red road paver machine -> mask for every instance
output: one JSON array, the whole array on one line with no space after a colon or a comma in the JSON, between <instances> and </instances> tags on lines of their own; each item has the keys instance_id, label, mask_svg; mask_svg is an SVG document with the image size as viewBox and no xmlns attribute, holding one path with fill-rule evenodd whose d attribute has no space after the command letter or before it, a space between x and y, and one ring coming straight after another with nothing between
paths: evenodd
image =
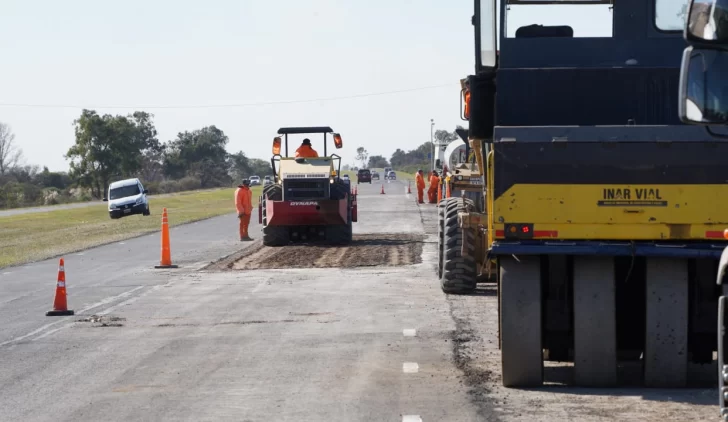
<instances>
[{"instance_id":1,"label":"red road paver machine","mask_svg":"<svg viewBox=\"0 0 728 422\"><path fill-rule=\"evenodd\" d=\"M259 219L263 229L263 242L265 246L283 246L293 242L300 242L322 240L329 244L342 245L350 243L352 239L352 223L357 221L357 209L356 196L351 192L350 185L340 178L341 157L335 154L327 155L327 135L332 135L336 150L343 146L341 136L329 127L289 127L279 129L273 143L273 155L271 163L275 177L275 183L264 188L259 202ZM323 134L323 156L315 158L289 156L289 135L303 135L306 134ZM333 166L337 160L337 169Z\"/></svg>"}]
</instances>

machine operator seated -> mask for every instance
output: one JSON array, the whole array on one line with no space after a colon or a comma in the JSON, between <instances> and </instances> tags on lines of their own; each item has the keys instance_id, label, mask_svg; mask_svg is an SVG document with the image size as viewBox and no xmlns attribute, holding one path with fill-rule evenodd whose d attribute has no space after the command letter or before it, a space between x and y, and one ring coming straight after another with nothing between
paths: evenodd
<instances>
[{"instance_id":1,"label":"machine operator seated","mask_svg":"<svg viewBox=\"0 0 728 422\"><path fill-rule=\"evenodd\" d=\"M317 152L313 149L311 145L311 141L307 138L303 140L303 141L300 147L296 150L295 155L296 158L300 157L305 158L318 158L319 156Z\"/></svg>"}]
</instances>

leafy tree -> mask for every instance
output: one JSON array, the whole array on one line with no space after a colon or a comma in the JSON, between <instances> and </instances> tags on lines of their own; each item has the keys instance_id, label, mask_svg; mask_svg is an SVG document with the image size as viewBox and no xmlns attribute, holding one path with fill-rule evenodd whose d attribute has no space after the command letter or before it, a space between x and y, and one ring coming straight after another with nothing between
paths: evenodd
<instances>
[{"instance_id":1,"label":"leafy tree","mask_svg":"<svg viewBox=\"0 0 728 422\"><path fill-rule=\"evenodd\" d=\"M234 182L239 182L253 173L250 166L250 159L246 156L244 152L240 151L237 153L229 155L230 170L230 174Z\"/></svg>"},{"instance_id":2,"label":"leafy tree","mask_svg":"<svg viewBox=\"0 0 728 422\"><path fill-rule=\"evenodd\" d=\"M251 175L257 175L261 177L268 175L273 175L273 173L270 161L259 159L250 159Z\"/></svg>"},{"instance_id":3,"label":"leafy tree","mask_svg":"<svg viewBox=\"0 0 728 422\"><path fill-rule=\"evenodd\" d=\"M117 178L134 176L142 167L145 153L160 148L150 113L136 112L127 116L105 114L101 116L94 111L84 109L80 117L74 121L75 126L76 142L67 152L66 158L70 160L71 176L82 187L90 188L94 197L101 197L112 178Z\"/></svg>"},{"instance_id":4,"label":"leafy tree","mask_svg":"<svg viewBox=\"0 0 728 422\"><path fill-rule=\"evenodd\" d=\"M228 142L228 137L214 125L190 132L186 131L178 134L176 139L168 143L164 156L164 171L167 176L177 179L187 176L199 177L203 188L231 185L231 178L228 172L230 165L225 147Z\"/></svg>"},{"instance_id":5,"label":"leafy tree","mask_svg":"<svg viewBox=\"0 0 728 422\"><path fill-rule=\"evenodd\" d=\"M368 162L368 168L382 168L389 167L389 163L387 159L383 156L379 155L373 155L375 156L370 156Z\"/></svg>"}]
</instances>

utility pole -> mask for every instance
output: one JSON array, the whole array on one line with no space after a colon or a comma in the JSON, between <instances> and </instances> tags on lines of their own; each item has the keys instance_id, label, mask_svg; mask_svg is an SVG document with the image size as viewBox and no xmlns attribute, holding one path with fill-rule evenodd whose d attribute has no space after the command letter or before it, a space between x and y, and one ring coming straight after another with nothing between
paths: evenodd
<instances>
[{"instance_id":1,"label":"utility pole","mask_svg":"<svg viewBox=\"0 0 728 422\"><path fill-rule=\"evenodd\" d=\"M435 170L435 152L434 135L433 131L435 123L434 124L434 119L431 119L431 143L432 147L431 164L431 171Z\"/></svg>"}]
</instances>

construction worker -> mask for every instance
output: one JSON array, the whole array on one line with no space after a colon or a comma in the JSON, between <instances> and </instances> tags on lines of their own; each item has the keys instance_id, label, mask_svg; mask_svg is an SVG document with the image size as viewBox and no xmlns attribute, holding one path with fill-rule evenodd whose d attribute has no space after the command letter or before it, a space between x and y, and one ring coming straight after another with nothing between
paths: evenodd
<instances>
[{"instance_id":1,"label":"construction worker","mask_svg":"<svg viewBox=\"0 0 728 422\"><path fill-rule=\"evenodd\" d=\"M416 186L418 198L418 203L422 204L423 202L424 204L424 196L425 182L422 169L418 169L418 171L416 175Z\"/></svg>"},{"instance_id":2,"label":"construction worker","mask_svg":"<svg viewBox=\"0 0 728 422\"><path fill-rule=\"evenodd\" d=\"M430 177L430 184L428 192L428 197L429 203L433 204L437 204L437 192L439 181L437 170L433 170Z\"/></svg>"},{"instance_id":3,"label":"construction worker","mask_svg":"<svg viewBox=\"0 0 728 422\"><path fill-rule=\"evenodd\" d=\"M253 239L249 237L248 228L250 221L253 207L252 204L252 192L249 187L250 183L249 179L245 179L235 192L235 200L236 208L239 220L239 233L241 241L252 241Z\"/></svg>"},{"instance_id":4,"label":"construction worker","mask_svg":"<svg viewBox=\"0 0 728 422\"><path fill-rule=\"evenodd\" d=\"M313 149L311 145L311 141L307 138L303 140L303 141L300 147L295 151L295 157L315 158L319 157L318 153Z\"/></svg>"}]
</instances>

